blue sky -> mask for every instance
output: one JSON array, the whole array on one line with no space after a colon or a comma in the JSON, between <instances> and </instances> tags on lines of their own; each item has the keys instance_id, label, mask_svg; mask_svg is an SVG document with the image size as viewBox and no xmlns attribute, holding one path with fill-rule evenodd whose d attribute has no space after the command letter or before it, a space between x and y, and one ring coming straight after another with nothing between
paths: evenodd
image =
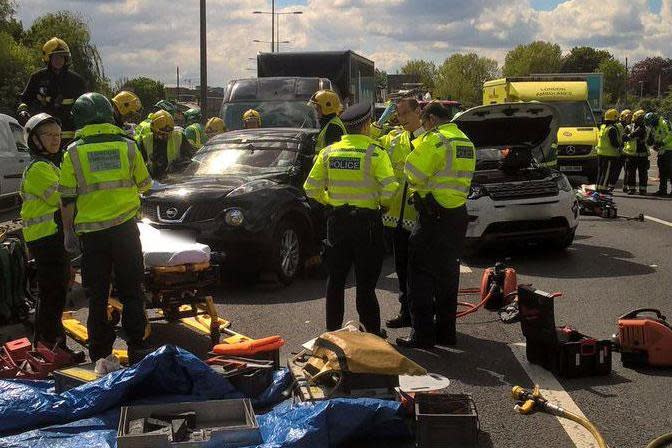
<instances>
[{"instance_id":1,"label":"blue sky","mask_svg":"<svg viewBox=\"0 0 672 448\"><path fill-rule=\"evenodd\" d=\"M394 73L410 58L430 59L438 64L455 52L472 52L503 62L507 51L519 44L541 39L558 43L565 52L575 46L586 45L609 50L622 61L627 56L631 62L653 55L672 57L672 0L299 0L276 0L276 9L283 11L302 10L304 15L283 17L281 21L281 40L289 40L290 44L281 46L283 51L329 50L353 49L374 60L378 68ZM192 0L19 0L18 14L27 26L40 14L63 9L76 11L88 21L93 40L101 52L106 72L111 79L146 75L172 84L177 65L186 79L198 79L198 1ZM216 85L224 85L231 78L251 76L257 51L268 51L268 45L252 42L271 38L269 16L252 15L253 10L270 10L270 0L208 0L208 46L209 80Z\"/></svg>"}]
</instances>

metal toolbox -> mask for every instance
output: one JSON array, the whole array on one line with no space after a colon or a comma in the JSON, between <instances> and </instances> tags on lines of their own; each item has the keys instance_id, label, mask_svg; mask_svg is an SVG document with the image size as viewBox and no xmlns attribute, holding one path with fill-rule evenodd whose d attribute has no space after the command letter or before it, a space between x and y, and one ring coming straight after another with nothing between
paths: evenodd
<instances>
[{"instance_id":1,"label":"metal toolbox","mask_svg":"<svg viewBox=\"0 0 672 448\"><path fill-rule=\"evenodd\" d=\"M153 448L157 447L182 448L196 448L220 446L233 447L240 447L261 444L262 440L257 420L249 399L234 399L199 402L170 403L155 405L143 405L122 407L120 417L117 438L117 447L122 448ZM129 430L129 424L134 420L150 418L157 418L161 415L188 413L195 412L193 428L190 428L188 437L185 441L173 442L172 430L150 432L139 434L132 434Z\"/></svg>"}]
</instances>

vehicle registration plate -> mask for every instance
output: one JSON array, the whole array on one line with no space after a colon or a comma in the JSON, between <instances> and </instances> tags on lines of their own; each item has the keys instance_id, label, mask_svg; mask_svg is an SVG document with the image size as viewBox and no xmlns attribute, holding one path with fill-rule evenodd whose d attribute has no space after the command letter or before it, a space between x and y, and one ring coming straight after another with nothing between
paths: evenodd
<instances>
[{"instance_id":1,"label":"vehicle registration plate","mask_svg":"<svg viewBox=\"0 0 672 448\"><path fill-rule=\"evenodd\" d=\"M560 171L563 172L580 172L583 170L582 166L560 166Z\"/></svg>"}]
</instances>

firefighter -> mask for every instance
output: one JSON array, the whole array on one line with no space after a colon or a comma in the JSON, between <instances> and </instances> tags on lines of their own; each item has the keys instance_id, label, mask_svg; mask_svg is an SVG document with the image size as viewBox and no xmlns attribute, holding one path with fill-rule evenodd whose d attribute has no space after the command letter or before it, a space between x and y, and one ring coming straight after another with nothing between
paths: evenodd
<instances>
[{"instance_id":1,"label":"firefighter","mask_svg":"<svg viewBox=\"0 0 672 448\"><path fill-rule=\"evenodd\" d=\"M620 156L617 168L616 167L617 172L615 175L615 183L620 178L621 172L625 172L626 157L624 153L626 130L628 126L632 123L633 112L629 109L624 109L619 116L619 120L616 124L619 134L621 144L619 148ZM628 192L624 175L623 190L624 194Z\"/></svg>"},{"instance_id":2,"label":"firefighter","mask_svg":"<svg viewBox=\"0 0 672 448\"><path fill-rule=\"evenodd\" d=\"M26 139L32 160L23 174L20 192L23 201L20 214L23 221L23 237L36 264L38 285L40 290L35 323L35 345L39 341L49 348L57 346L67 351L65 332L61 320L65 305L69 281L69 261L63 245L63 234L58 187L62 154L60 150L61 136L60 120L45 113L40 113L30 117L25 126ZM77 362L83 362L83 353L79 352Z\"/></svg>"},{"instance_id":3,"label":"firefighter","mask_svg":"<svg viewBox=\"0 0 672 448\"><path fill-rule=\"evenodd\" d=\"M315 149L318 152L325 147L339 141L342 135L347 133L344 125L339 116L343 109L338 94L331 90L320 90L313 94L308 103L308 105L313 107L316 111L318 115L321 129L317 137Z\"/></svg>"},{"instance_id":4,"label":"firefighter","mask_svg":"<svg viewBox=\"0 0 672 448\"><path fill-rule=\"evenodd\" d=\"M128 91L121 91L111 99L114 110L115 123L117 127L124 129L129 137L133 138L135 130L135 124L143 107L138 96L132 92Z\"/></svg>"},{"instance_id":5,"label":"firefighter","mask_svg":"<svg viewBox=\"0 0 672 448\"><path fill-rule=\"evenodd\" d=\"M244 113L242 117L243 125L244 129L254 129L261 128L261 116L258 111L253 109L249 109Z\"/></svg>"},{"instance_id":6,"label":"firefighter","mask_svg":"<svg viewBox=\"0 0 672 448\"><path fill-rule=\"evenodd\" d=\"M162 110L168 112L174 120L177 112L177 108L174 104L167 100L159 100L153 107L153 112L149 114L144 120L137 124L135 128L135 138L137 143L140 144L140 142L151 130L151 126L153 114L157 112Z\"/></svg>"},{"instance_id":7,"label":"firefighter","mask_svg":"<svg viewBox=\"0 0 672 448\"><path fill-rule=\"evenodd\" d=\"M356 303L360 321L368 332L381 335L379 305L374 291L382 268L384 248L381 208L389 205L398 186L388 155L378 142L368 137L373 112L370 104L361 103L351 106L342 116L347 132L340 141L323 149L320 153L304 185L307 196L327 206L327 246L325 254L328 272L326 299L326 326L328 331L338 330L342 326L344 314L344 292L347 275L353 263L356 276Z\"/></svg>"},{"instance_id":8,"label":"firefighter","mask_svg":"<svg viewBox=\"0 0 672 448\"><path fill-rule=\"evenodd\" d=\"M424 108L421 117L423 127L429 131L413 141L414 149L407 157L404 171L410 187L414 189L412 200L418 214L418 221L409 238L409 265L408 282L412 329L409 337L396 339L398 346L414 348L430 348L436 345L456 345L456 325L457 297L459 286L459 261L464 243L468 222L466 203L476 162L476 152L473 144L457 125L450 122L451 112L438 103L431 103Z\"/></svg>"},{"instance_id":9,"label":"firefighter","mask_svg":"<svg viewBox=\"0 0 672 448\"><path fill-rule=\"evenodd\" d=\"M144 134L139 143L139 147L142 155L147 164L150 173L153 178L159 180L163 178L169 173L178 171L183 163L191 158L192 153L191 146L187 140L183 137L183 133L175 129L173 118L169 113L163 110L160 110L152 114L152 119L150 132Z\"/></svg>"},{"instance_id":10,"label":"firefighter","mask_svg":"<svg viewBox=\"0 0 672 448\"><path fill-rule=\"evenodd\" d=\"M130 363L136 362L147 353L148 347L144 339L146 326L145 301L141 286L144 274L143 257L136 219L140 205L139 194L150 188L152 182L135 142L127 138L123 130L114 125L114 115L111 103L101 94L87 93L76 100L72 110L74 122L78 130L78 139L67 148L61 170L59 189L63 201L62 211L66 251L76 252L78 248L77 234L81 239L82 261L82 281L89 303L89 315L87 323L90 357L94 362L111 354L116 335L107 315L107 307L111 276L113 271L123 308L122 325L127 338Z\"/></svg>"},{"instance_id":11,"label":"firefighter","mask_svg":"<svg viewBox=\"0 0 672 448\"><path fill-rule=\"evenodd\" d=\"M635 112L632 117L632 121L625 129L624 141L625 173L625 189L629 195L634 195L637 191L637 174L639 177L639 195L647 195L648 169L650 168L649 153L646 143L646 128L644 124L644 120L645 112L640 109Z\"/></svg>"},{"instance_id":12,"label":"firefighter","mask_svg":"<svg viewBox=\"0 0 672 448\"><path fill-rule=\"evenodd\" d=\"M672 131L666 120L654 112L650 112L645 115L645 123L649 130L649 134L647 138L647 144L653 148L657 153L657 163L659 171L659 190L653 195L663 197L668 196L667 189L668 183L672 183ZM672 196L672 189L670 194Z\"/></svg>"},{"instance_id":13,"label":"firefighter","mask_svg":"<svg viewBox=\"0 0 672 448\"><path fill-rule=\"evenodd\" d=\"M185 122L186 126L184 130L184 136L191 146L194 153L202 147L207 140L207 136L205 131L205 127L201 124L202 116L200 109L196 108L191 108L184 113Z\"/></svg>"},{"instance_id":14,"label":"firefighter","mask_svg":"<svg viewBox=\"0 0 672 448\"><path fill-rule=\"evenodd\" d=\"M597 191L602 192L608 192L613 191L618 175L620 171L619 162L621 155L620 148L622 143L620 133L616 124L619 118L618 113L615 109L608 109L604 115L604 122L600 128L597 147L598 163L598 168Z\"/></svg>"},{"instance_id":15,"label":"firefighter","mask_svg":"<svg viewBox=\"0 0 672 448\"><path fill-rule=\"evenodd\" d=\"M215 136L226 132L226 127L224 122L221 118L217 117L211 117L207 122L205 128L205 132L208 139L212 138Z\"/></svg>"},{"instance_id":16,"label":"firefighter","mask_svg":"<svg viewBox=\"0 0 672 448\"><path fill-rule=\"evenodd\" d=\"M74 101L86 91L85 83L82 77L70 69L71 55L68 45L61 39L54 37L46 42L42 49L42 59L46 67L32 74L20 98L21 103L18 108L18 116L23 125L32 114L46 113L61 121L61 147L65 147L74 137L75 130L70 113Z\"/></svg>"},{"instance_id":17,"label":"firefighter","mask_svg":"<svg viewBox=\"0 0 672 448\"><path fill-rule=\"evenodd\" d=\"M400 305L400 311L396 316L385 323L388 328L399 328L411 326L410 310L408 303L407 281L408 263L408 240L417 218L417 214L414 208L408 205L407 201L411 194L404 176L404 166L406 158L413 149L412 141L424 133L420 118L421 111L419 103L413 98L406 98L399 101L396 105L396 111L401 127L395 129L380 139L381 144L385 147L391 160L395 175L400 187L397 191L389 209L383 215L383 225L392 232L392 237L395 265L400 291L399 299Z\"/></svg>"}]
</instances>

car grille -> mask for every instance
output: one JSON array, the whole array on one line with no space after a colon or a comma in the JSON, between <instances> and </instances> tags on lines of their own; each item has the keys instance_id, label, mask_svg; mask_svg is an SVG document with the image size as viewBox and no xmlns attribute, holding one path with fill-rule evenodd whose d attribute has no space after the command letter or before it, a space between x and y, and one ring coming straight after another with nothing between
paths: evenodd
<instances>
[{"instance_id":1,"label":"car grille","mask_svg":"<svg viewBox=\"0 0 672 448\"><path fill-rule=\"evenodd\" d=\"M590 145L558 145L558 155L563 156L579 156L588 155L592 151L593 147Z\"/></svg>"},{"instance_id":2,"label":"car grille","mask_svg":"<svg viewBox=\"0 0 672 448\"><path fill-rule=\"evenodd\" d=\"M141 209L142 218L146 218L153 222L158 221L156 204L144 202L143 201Z\"/></svg>"},{"instance_id":3,"label":"car grille","mask_svg":"<svg viewBox=\"0 0 672 448\"><path fill-rule=\"evenodd\" d=\"M186 217L185 221L196 222L208 220L215 218L221 210L221 208L213 204L194 204Z\"/></svg>"},{"instance_id":4,"label":"car grille","mask_svg":"<svg viewBox=\"0 0 672 448\"><path fill-rule=\"evenodd\" d=\"M568 229L569 225L566 219L562 217L557 217L549 220L535 220L498 222L490 224L486 229L484 234L523 234L527 232L533 233L547 231Z\"/></svg>"},{"instance_id":5,"label":"car grille","mask_svg":"<svg viewBox=\"0 0 672 448\"><path fill-rule=\"evenodd\" d=\"M506 200L530 198L541 197L557 196L559 192L558 183L554 180L548 181L531 181L520 183L507 183L487 185L487 190L491 198L496 201L501 200Z\"/></svg>"},{"instance_id":6,"label":"car grille","mask_svg":"<svg viewBox=\"0 0 672 448\"><path fill-rule=\"evenodd\" d=\"M189 204L170 202L161 203L143 202L142 207L142 217L147 218L153 222L168 221L173 221L180 220L184 216L183 222L199 222L215 218L221 210L221 207L213 206L213 204Z\"/></svg>"}]
</instances>

